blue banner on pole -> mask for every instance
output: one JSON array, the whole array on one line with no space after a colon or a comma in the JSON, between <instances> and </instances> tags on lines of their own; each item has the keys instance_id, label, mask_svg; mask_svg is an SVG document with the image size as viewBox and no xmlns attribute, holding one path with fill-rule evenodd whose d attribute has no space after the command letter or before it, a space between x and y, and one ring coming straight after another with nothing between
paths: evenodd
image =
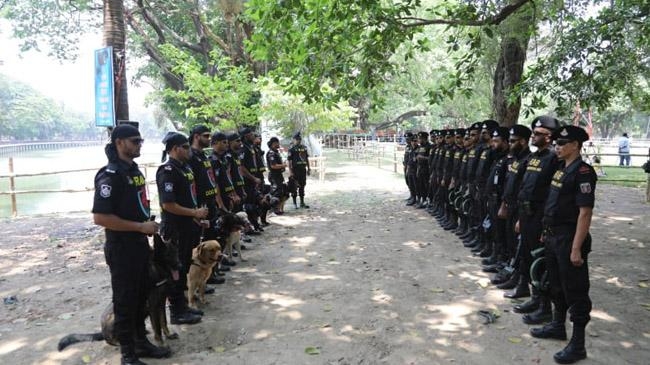
<instances>
[{"instance_id":1,"label":"blue banner on pole","mask_svg":"<svg viewBox=\"0 0 650 365\"><path fill-rule=\"evenodd\" d=\"M115 122L114 87L113 64L113 58L112 47L106 47L95 51L95 124L99 127L115 127Z\"/></svg>"}]
</instances>

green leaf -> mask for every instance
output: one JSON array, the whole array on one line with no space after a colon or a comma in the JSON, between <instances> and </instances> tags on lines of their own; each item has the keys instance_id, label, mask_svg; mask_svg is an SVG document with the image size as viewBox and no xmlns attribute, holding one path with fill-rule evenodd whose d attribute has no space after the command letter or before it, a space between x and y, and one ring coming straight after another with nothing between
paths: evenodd
<instances>
[{"instance_id":1,"label":"green leaf","mask_svg":"<svg viewBox=\"0 0 650 365\"><path fill-rule=\"evenodd\" d=\"M321 353L319 349L315 347L306 347L305 349L305 353L309 355L318 355Z\"/></svg>"}]
</instances>

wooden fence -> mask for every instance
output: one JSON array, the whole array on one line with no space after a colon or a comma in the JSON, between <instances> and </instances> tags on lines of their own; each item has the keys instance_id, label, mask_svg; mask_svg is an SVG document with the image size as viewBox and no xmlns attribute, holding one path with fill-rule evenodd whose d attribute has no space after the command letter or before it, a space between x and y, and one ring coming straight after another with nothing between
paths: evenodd
<instances>
[{"instance_id":1,"label":"wooden fence","mask_svg":"<svg viewBox=\"0 0 650 365\"><path fill-rule=\"evenodd\" d=\"M81 172L96 172L100 168L90 168L69 170L45 172L34 173L16 174L14 168L14 162L12 156L8 160L9 167L8 174L4 175L0 175L0 179L8 178L9 182L9 191L0 191L0 196L5 195L9 195L11 200L11 212L13 217L17 217L18 211L16 195L21 194L54 193L74 193L94 191L94 187L75 189L48 189L26 190L17 190L16 185L16 178L42 176L63 174ZM313 157L309 159L311 170L316 172L318 180L322 182L324 179L326 170L325 157L321 156ZM145 164L139 164L148 185L156 184L154 173L154 179L147 179L148 175L148 169L153 167L157 169L159 163L147 163Z\"/></svg>"}]
</instances>

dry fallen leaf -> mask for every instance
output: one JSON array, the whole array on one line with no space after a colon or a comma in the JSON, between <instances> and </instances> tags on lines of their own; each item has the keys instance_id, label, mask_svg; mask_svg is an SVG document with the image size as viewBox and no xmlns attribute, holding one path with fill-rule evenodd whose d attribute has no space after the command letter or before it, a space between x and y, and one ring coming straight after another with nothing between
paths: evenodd
<instances>
[{"instance_id":1,"label":"dry fallen leaf","mask_svg":"<svg viewBox=\"0 0 650 365\"><path fill-rule=\"evenodd\" d=\"M511 343L515 343L516 344L521 342L522 340L521 338L515 337L509 337L508 339Z\"/></svg>"},{"instance_id":2,"label":"dry fallen leaf","mask_svg":"<svg viewBox=\"0 0 650 365\"><path fill-rule=\"evenodd\" d=\"M648 288L648 284L645 282L639 282L638 285L639 287L644 288Z\"/></svg>"},{"instance_id":3,"label":"dry fallen leaf","mask_svg":"<svg viewBox=\"0 0 650 365\"><path fill-rule=\"evenodd\" d=\"M432 287L431 292L436 293L443 293L444 291L444 289L440 288L433 288Z\"/></svg>"},{"instance_id":4,"label":"dry fallen leaf","mask_svg":"<svg viewBox=\"0 0 650 365\"><path fill-rule=\"evenodd\" d=\"M225 347L221 346L219 346L215 348L214 351L218 353L222 353L225 352Z\"/></svg>"}]
</instances>

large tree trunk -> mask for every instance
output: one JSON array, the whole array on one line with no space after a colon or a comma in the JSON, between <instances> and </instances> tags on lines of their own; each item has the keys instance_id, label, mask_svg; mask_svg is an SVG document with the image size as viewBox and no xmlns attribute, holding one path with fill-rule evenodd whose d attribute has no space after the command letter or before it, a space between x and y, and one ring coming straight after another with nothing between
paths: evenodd
<instances>
[{"instance_id":1,"label":"large tree trunk","mask_svg":"<svg viewBox=\"0 0 650 365\"><path fill-rule=\"evenodd\" d=\"M123 0L104 0L104 13L103 36L104 46L113 46L114 72L115 85L114 89L116 120L129 120L128 92L127 88L125 48L125 40L126 36L125 31Z\"/></svg>"},{"instance_id":2,"label":"large tree trunk","mask_svg":"<svg viewBox=\"0 0 650 365\"><path fill-rule=\"evenodd\" d=\"M500 53L494 75L493 96L492 100L494 117L502 126L511 126L517 124L521 105L520 95L510 98L510 92L521 80L526 59L526 53L531 34L530 29L534 24L533 9L527 5L528 9L523 9L510 17L499 26L501 37ZM511 0L511 4L515 1Z\"/></svg>"},{"instance_id":3,"label":"large tree trunk","mask_svg":"<svg viewBox=\"0 0 650 365\"><path fill-rule=\"evenodd\" d=\"M493 97L493 109L496 120L503 126L511 126L517 124L518 119L521 106L521 99L518 95L510 101L509 94L513 87L520 82L526 57L526 50L528 43L528 36L524 41L520 38L506 37L501 41L501 50L494 76Z\"/></svg>"}]
</instances>

